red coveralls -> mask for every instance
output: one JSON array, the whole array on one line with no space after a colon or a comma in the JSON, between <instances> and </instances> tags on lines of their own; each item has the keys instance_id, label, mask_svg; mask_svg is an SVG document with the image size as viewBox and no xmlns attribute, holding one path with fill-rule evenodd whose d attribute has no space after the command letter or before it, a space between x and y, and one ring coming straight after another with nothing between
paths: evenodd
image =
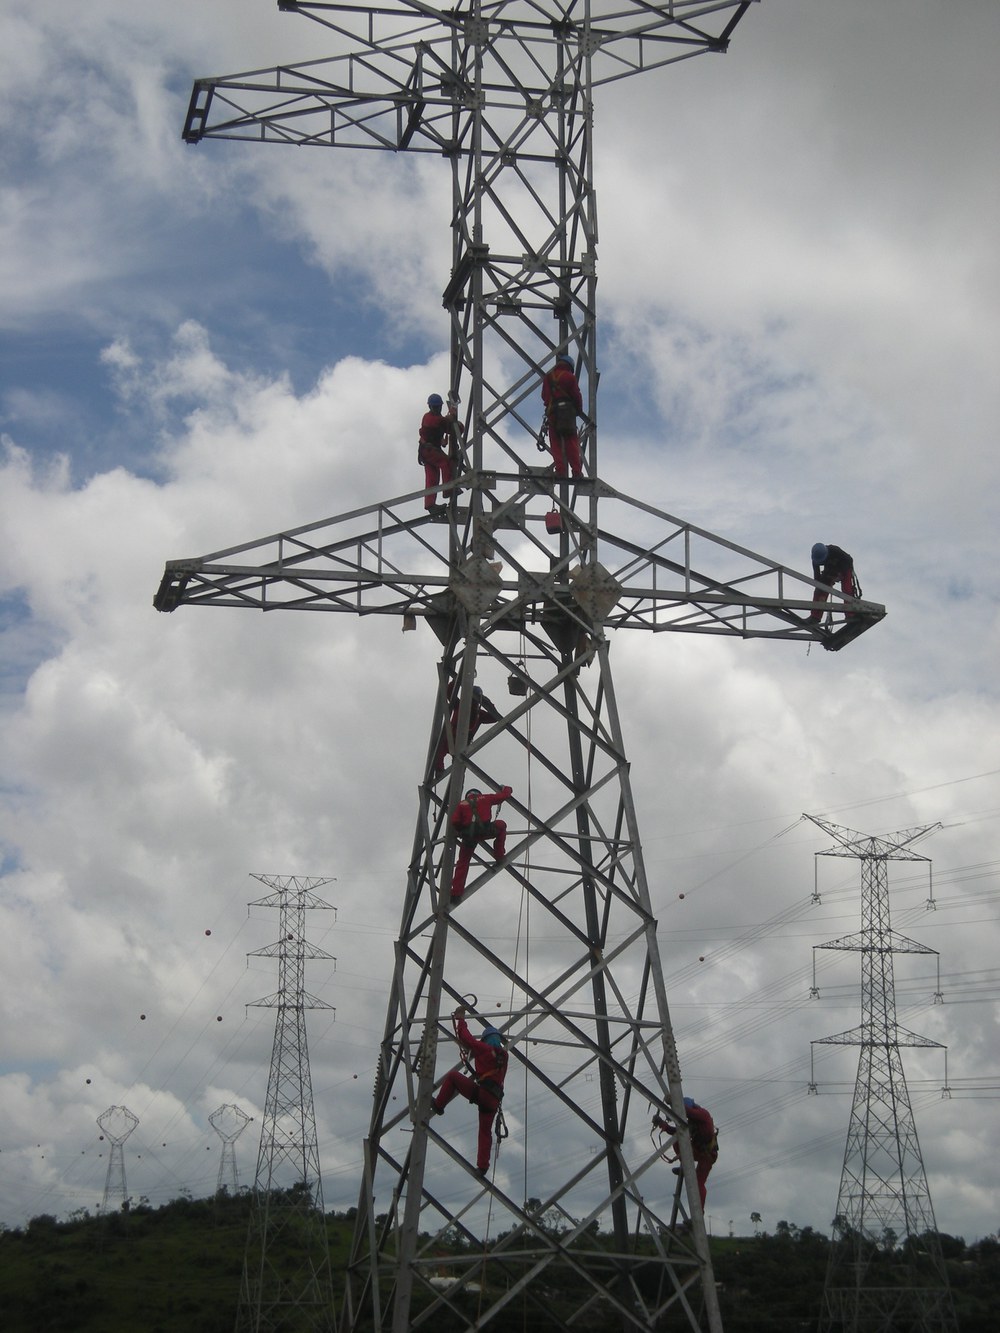
<instances>
[{"instance_id":1,"label":"red coveralls","mask_svg":"<svg viewBox=\"0 0 1000 1333\"><path fill-rule=\"evenodd\" d=\"M450 433L455 414L453 408L446 416L429 409L422 418L419 433L419 460L423 463L425 474L425 486L429 488L452 481L452 463L447 449L450 443ZM425 509L432 509L436 502L433 493L425 496Z\"/></svg>"},{"instance_id":2,"label":"red coveralls","mask_svg":"<svg viewBox=\"0 0 1000 1333\"><path fill-rule=\"evenodd\" d=\"M496 860L502 859L505 853L506 822L500 819L490 820L491 811L512 794L512 787L506 786L496 793L484 793L475 799L475 811L472 803L466 800L460 801L450 819L459 839L459 850L455 865L451 889L452 900L460 899L464 891L469 867L473 853L478 844L493 838L492 854Z\"/></svg>"},{"instance_id":3,"label":"red coveralls","mask_svg":"<svg viewBox=\"0 0 1000 1333\"><path fill-rule=\"evenodd\" d=\"M696 1165L696 1178L703 1211L705 1206L707 1179L718 1157L718 1147L713 1118L705 1108L697 1105L687 1108L687 1119L690 1127L692 1151Z\"/></svg>"},{"instance_id":4,"label":"red coveralls","mask_svg":"<svg viewBox=\"0 0 1000 1333\"><path fill-rule=\"evenodd\" d=\"M696 1167L696 1180L703 1211L705 1206L707 1190L707 1179L718 1157L718 1146L713 1118L705 1108L698 1105L686 1107L687 1122L690 1128L692 1152ZM669 1133L675 1133L675 1127L654 1116L653 1124ZM680 1171L679 1167L674 1169L676 1174Z\"/></svg>"},{"instance_id":5,"label":"red coveralls","mask_svg":"<svg viewBox=\"0 0 1000 1333\"><path fill-rule=\"evenodd\" d=\"M502 1099L502 1091L507 1065L507 1056L504 1050L472 1036L464 1019L460 1018L456 1024L459 1043L473 1054L476 1078L471 1078L454 1069L446 1075L432 1105L436 1112L441 1113L450 1101L459 1093L479 1108L479 1124L477 1158L477 1168L484 1174L489 1166L491 1151L491 1137L494 1119Z\"/></svg>"},{"instance_id":6,"label":"red coveralls","mask_svg":"<svg viewBox=\"0 0 1000 1333\"><path fill-rule=\"evenodd\" d=\"M558 398L567 398L572 401L577 413L583 415L582 396L576 376L568 365L557 361L557 365L544 376L542 386L542 396L549 424L548 435L556 475L562 477L567 476L567 460L574 477L580 477L582 473L582 460L578 433L574 430L571 435L563 436L558 434L554 428L551 404Z\"/></svg>"},{"instance_id":7,"label":"red coveralls","mask_svg":"<svg viewBox=\"0 0 1000 1333\"><path fill-rule=\"evenodd\" d=\"M851 596L857 595L853 559L848 553L835 545L827 544L827 561L821 566L813 563L813 578L833 586L839 582L842 591ZM816 623L822 618L823 610L822 605L828 599L829 593L817 588L814 592L814 601L817 605L807 618Z\"/></svg>"},{"instance_id":8,"label":"red coveralls","mask_svg":"<svg viewBox=\"0 0 1000 1333\"><path fill-rule=\"evenodd\" d=\"M501 716L491 701L486 698L479 687L474 687L471 704L467 739L470 743L483 722L495 723L499 721ZM435 772L439 774L443 772L446 754L452 749L449 737L456 737L460 706L456 703L451 712L450 725L441 738L435 760ZM457 681L449 688L448 694L449 702L454 698Z\"/></svg>"}]
</instances>

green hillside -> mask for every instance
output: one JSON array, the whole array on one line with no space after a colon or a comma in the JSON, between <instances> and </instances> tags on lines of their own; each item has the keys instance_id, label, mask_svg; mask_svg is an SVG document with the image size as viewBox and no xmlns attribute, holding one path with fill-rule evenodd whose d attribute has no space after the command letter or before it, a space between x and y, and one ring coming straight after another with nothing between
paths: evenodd
<instances>
[{"instance_id":1,"label":"green hillside","mask_svg":"<svg viewBox=\"0 0 1000 1333\"><path fill-rule=\"evenodd\" d=\"M104 1218L79 1214L61 1222L48 1215L36 1216L23 1228L0 1232L0 1328L5 1333L232 1333L241 1278L249 1210L249 1198L221 1196L211 1200L178 1199L157 1209L144 1205ZM817 1232L780 1222L774 1235L712 1239L713 1252L726 1333L779 1333L815 1329L829 1242ZM941 1237L963 1333L995 1333L1000 1305L1000 1244L993 1236L968 1248L960 1238ZM327 1217L335 1291L339 1302L352 1225L349 1213ZM513 1302L508 1316L489 1325L499 1333L521 1333L536 1323Z\"/></svg>"}]
</instances>

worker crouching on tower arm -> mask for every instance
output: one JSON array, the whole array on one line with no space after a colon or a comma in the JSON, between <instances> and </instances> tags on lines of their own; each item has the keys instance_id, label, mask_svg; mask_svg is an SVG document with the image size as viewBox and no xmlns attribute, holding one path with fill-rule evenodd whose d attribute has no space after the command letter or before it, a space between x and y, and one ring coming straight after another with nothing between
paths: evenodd
<instances>
[{"instance_id":1,"label":"worker crouching on tower arm","mask_svg":"<svg viewBox=\"0 0 1000 1333\"><path fill-rule=\"evenodd\" d=\"M469 789L452 814L451 821L460 842L452 880L451 897L453 901L460 899L465 889L468 871L474 851L479 844L493 840L492 853L495 860L500 861L505 854L506 822L500 819L491 819L491 813L512 795L512 787L504 786L496 793L484 793L475 788Z\"/></svg>"},{"instance_id":2,"label":"worker crouching on tower arm","mask_svg":"<svg viewBox=\"0 0 1000 1333\"><path fill-rule=\"evenodd\" d=\"M683 1097L690 1134L692 1151L696 1167L696 1178L702 1209L705 1207L708 1177L718 1157L718 1136L711 1114L691 1097ZM653 1126L670 1134L676 1133L676 1127L658 1117L653 1117ZM676 1174L680 1168L675 1168Z\"/></svg>"},{"instance_id":3,"label":"worker crouching on tower arm","mask_svg":"<svg viewBox=\"0 0 1000 1333\"><path fill-rule=\"evenodd\" d=\"M481 1040L472 1036L465 1020L465 1010L460 1006L453 1014L457 1039L467 1064L471 1055L474 1072L470 1077L455 1069L449 1071L432 1103L432 1112L443 1116L444 1108L459 1093L479 1109L479 1125L477 1155L477 1172L483 1178L489 1169L493 1123L502 1101L504 1080L507 1068L508 1058L500 1032L493 1025L485 1024Z\"/></svg>"},{"instance_id":4,"label":"worker crouching on tower arm","mask_svg":"<svg viewBox=\"0 0 1000 1333\"><path fill-rule=\"evenodd\" d=\"M813 545L811 552L813 578L832 587L839 583L842 591L849 596L857 597L862 594L855 575L853 557L836 545L818 542ZM823 613L822 603L827 601L829 593L822 589L815 589L814 594L815 607L808 617L809 622L817 622L821 620Z\"/></svg>"},{"instance_id":5,"label":"worker crouching on tower arm","mask_svg":"<svg viewBox=\"0 0 1000 1333\"><path fill-rule=\"evenodd\" d=\"M432 393L427 400L427 411L422 418L419 430L418 462L423 465L425 474L425 485L429 492L425 499L425 508L432 513L443 512L445 507L437 502L431 488L448 484L453 478L452 452L456 417L456 407L450 405L446 413L442 412L444 405L442 397Z\"/></svg>"},{"instance_id":6,"label":"worker crouching on tower arm","mask_svg":"<svg viewBox=\"0 0 1000 1333\"><path fill-rule=\"evenodd\" d=\"M564 354L557 357L555 366L543 376L542 393L550 447L556 476L565 478L569 467L575 479L582 475L582 459L576 418L583 415L582 396L571 358Z\"/></svg>"}]
</instances>

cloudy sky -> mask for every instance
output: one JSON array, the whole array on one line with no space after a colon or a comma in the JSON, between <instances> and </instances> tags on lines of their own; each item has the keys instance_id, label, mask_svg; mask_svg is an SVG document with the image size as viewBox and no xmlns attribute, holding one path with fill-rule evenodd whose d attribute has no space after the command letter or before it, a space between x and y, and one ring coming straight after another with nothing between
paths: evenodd
<instances>
[{"instance_id":1,"label":"cloudy sky","mask_svg":"<svg viewBox=\"0 0 1000 1333\"><path fill-rule=\"evenodd\" d=\"M5 170L0 188L2 784L0 1222L99 1205L108 1161L94 1118L121 1103L140 1118L125 1155L130 1193L157 1202L214 1189L220 1144L206 1117L228 1101L260 1119L274 1012L245 1006L276 989L274 962L245 956L276 938L275 913L246 906L267 891L250 873L330 876L310 937L339 961L310 964L308 987L337 1009L313 1014L310 1043L327 1206L352 1205L432 704L434 642L390 624L189 609L160 617L150 604L166 559L220 549L414 489L413 430L427 392L445 385L449 178L441 162L180 142L192 78L327 54L319 26L247 0L140 7L117 0L50 4L0 14ZM852 551L866 595L888 607L887 620L837 655L785 644L619 635L612 652L685 1087L716 1113L724 1149L708 1195L711 1228L748 1232L750 1212L826 1229L835 1208L856 1051L819 1048L811 1097L810 1043L860 1019L857 957L820 953L814 987L813 947L859 927L860 877L856 862L813 858L830 844L803 810L870 834L932 823L933 911L926 868L902 864L892 878L894 924L941 955L896 960L900 1023L948 1046L948 1099L941 1052L908 1054L905 1062L939 1228L970 1240L996 1230L1000 856L999 613L994 560L998 487L998 9L992 0L764 0L740 25L730 51L604 90L595 116L600 242L601 470L613 486L802 571L817 538ZM237 1144L241 1178L253 1178L254 1127ZM506 1147L510 1173L539 1150L538 1138Z\"/></svg>"}]
</instances>

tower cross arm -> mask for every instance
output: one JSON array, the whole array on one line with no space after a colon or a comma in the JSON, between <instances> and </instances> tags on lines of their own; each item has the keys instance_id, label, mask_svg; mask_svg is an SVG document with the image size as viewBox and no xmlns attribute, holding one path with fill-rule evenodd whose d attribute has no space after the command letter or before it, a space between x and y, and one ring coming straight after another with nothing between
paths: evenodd
<instances>
[{"instance_id":1,"label":"tower cross arm","mask_svg":"<svg viewBox=\"0 0 1000 1333\"><path fill-rule=\"evenodd\" d=\"M928 954L937 954L937 950L900 934L892 930L879 931L877 947L873 941L872 931L859 932L832 940L813 947L821 949L844 951L869 951L876 947L881 952Z\"/></svg>"},{"instance_id":2,"label":"tower cross arm","mask_svg":"<svg viewBox=\"0 0 1000 1333\"><path fill-rule=\"evenodd\" d=\"M344 49L323 58L196 80L182 133L186 142L196 143L206 138L237 139L285 144L460 151L453 119L456 109L473 107L482 95L492 107L522 107L525 95L536 101L557 96L569 68L589 61L591 87L707 53L726 51L733 31L753 0L673 0L670 4L592 3L585 19L570 6L510 0L481 8L475 16L461 9L440 9L411 1L374 6L281 2L281 10L302 14L322 24ZM482 65L475 92L465 70L474 62ZM515 89L509 75L517 67L524 82Z\"/></svg>"},{"instance_id":3,"label":"tower cross arm","mask_svg":"<svg viewBox=\"0 0 1000 1333\"><path fill-rule=\"evenodd\" d=\"M914 1048L943 1049L943 1044L934 1040L915 1033L896 1024L876 1025L864 1023L856 1027L824 1038L814 1039L812 1044L869 1046L882 1046L889 1045Z\"/></svg>"},{"instance_id":4,"label":"tower cross arm","mask_svg":"<svg viewBox=\"0 0 1000 1333\"><path fill-rule=\"evenodd\" d=\"M300 1009L318 1009L329 1010L335 1013L335 1006L303 989L295 994L290 999L287 991L279 991L267 996L248 1002L247 1007L261 1007L293 1010Z\"/></svg>"},{"instance_id":5,"label":"tower cross arm","mask_svg":"<svg viewBox=\"0 0 1000 1333\"><path fill-rule=\"evenodd\" d=\"M474 507L454 506L446 526L427 515L418 492L200 557L168 561L153 601L158 610L169 613L182 604L393 615L436 620L472 603L495 625L517 628L544 618L561 605L593 627L821 642L826 649L838 650L884 617L885 607L833 591L823 603L823 620L814 608L814 579L599 483L594 499L612 510L613 524L573 518L576 539L556 561L534 531L543 527L544 514L530 515L531 486L506 498L495 489L499 482L518 479L490 473L471 479ZM463 555L476 522L488 529L491 556ZM525 551L525 535L534 538Z\"/></svg>"},{"instance_id":6,"label":"tower cross arm","mask_svg":"<svg viewBox=\"0 0 1000 1333\"><path fill-rule=\"evenodd\" d=\"M804 813L802 817L808 819L836 839L836 846L816 853L823 856L860 857L890 860L927 861L931 859L912 850L914 845L942 827L940 822L928 825L914 827L884 835L867 835L835 824L821 817Z\"/></svg>"}]
</instances>

